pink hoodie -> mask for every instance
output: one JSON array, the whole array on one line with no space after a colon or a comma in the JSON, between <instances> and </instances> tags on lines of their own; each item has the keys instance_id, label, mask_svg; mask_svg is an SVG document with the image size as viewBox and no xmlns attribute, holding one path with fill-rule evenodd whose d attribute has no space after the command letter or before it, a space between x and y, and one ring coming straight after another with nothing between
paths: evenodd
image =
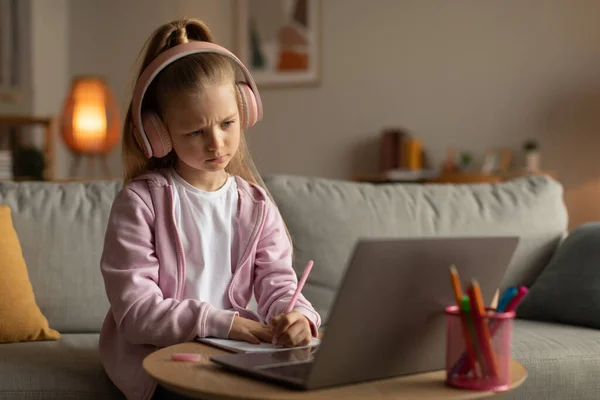
<instances>
[{"instance_id":1,"label":"pink hoodie","mask_svg":"<svg viewBox=\"0 0 600 400\"><path fill-rule=\"evenodd\" d=\"M159 348L208 336L227 338L235 315L259 321L259 315L246 309L254 290L259 313L267 322L284 311L298 283L292 264L292 249L278 210L262 188L236 177L239 193L237 242L233 250L234 258L237 262L228 293L234 311L216 309L207 303L192 299L182 300L185 280L185 257L174 217L173 190L162 172L151 172L128 183L115 198L109 218L101 262L101 269L110 306L100 333L100 358L106 372L115 385L130 399L151 399L157 382L142 369L142 361L149 354ZM320 316L303 296L299 296L295 309L306 315L311 322L312 333L315 337L321 322Z\"/></svg>"}]
</instances>

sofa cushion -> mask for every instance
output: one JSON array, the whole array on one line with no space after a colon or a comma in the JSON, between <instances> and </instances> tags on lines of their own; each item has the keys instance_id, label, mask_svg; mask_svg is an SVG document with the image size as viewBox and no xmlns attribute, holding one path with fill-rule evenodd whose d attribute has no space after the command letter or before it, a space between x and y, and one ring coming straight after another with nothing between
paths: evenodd
<instances>
[{"instance_id":1,"label":"sofa cushion","mask_svg":"<svg viewBox=\"0 0 600 400\"><path fill-rule=\"evenodd\" d=\"M521 387L502 396L503 399L528 399L595 400L599 398L600 388L600 382L597 378L597 373L600 369L600 330L566 325L517 319L514 324L512 357L524 365L528 372L528 377Z\"/></svg>"},{"instance_id":2,"label":"sofa cushion","mask_svg":"<svg viewBox=\"0 0 600 400\"><path fill-rule=\"evenodd\" d=\"M0 182L0 204L6 204L11 208L15 229L19 237L37 303L53 328L61 332L99 332L108 304L99 265L108 217L113 200L121 186L119 182L105 182L97 181L84 183L18 182Z\"/></svg>"},{"instance_id":3,"label":"sofa cushion","mask_svg":"<svg viewBox=\"0 0 600 400\"><path fill-rule=\"evenodd\" d=\"M36 303L34 294L18 238L13 226L10 207L0 205L0 272L3 276L0 280L0 343L6 343L23 341L54 340L59 338L60 334L48 326L48 322Z\"/></svg>"},{"instance_id":4,"label":"sofa cushion","mask_svg":"<svg viewBox=\"0 0 600 400\"><path fill-rule=\"evenodd\" d=\"M315 264L303 293L310 300L326 323L333 298L357 240L361 238L383 238L398 237L518 235L521 239L502 283L503 288L509 285L531 284L550 259L556 246L567 230L567 216L562 187L558 182L542 176L521 178L497 184L452 185L446 184L389 184L379 185L293 176L267 176L265 181L289 229L295 247L294 262L298 274L311 258Z\"/></svg>"},{"instance_id":5,"label":"sofa cushion","mask_svg":"<svg viewBox=\"0 0 600 400\"><path fill-rule=\"evenodd\" d=\"M600 325L600 223L588 223L574 229L566 238L557 250L550 263L532 285L528 294L518 308L518 316L528 319L569 324L591 327L598 329Z\"/></svg>"},{"instance_id":6,"label":"sofa cushion","mask_svg":"<svg viewBox=\"0 0 600 400\"><path fill-rule=\"evenodd\" d=\"M124 398L105 373L99 359L98 348L99 334L63 334L59 341L16 343L0 345L0 400L9 399L37 399L41 400L60 399L120 399Z\"/></svg>"}]
</instances>

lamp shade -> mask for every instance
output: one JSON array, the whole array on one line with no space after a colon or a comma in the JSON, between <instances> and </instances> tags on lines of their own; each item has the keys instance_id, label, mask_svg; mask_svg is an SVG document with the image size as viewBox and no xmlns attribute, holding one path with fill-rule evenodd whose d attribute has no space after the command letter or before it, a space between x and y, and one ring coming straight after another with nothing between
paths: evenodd
<instances>
[{"instance_id":1,"label":"lamp shade","mask_svg":"<svg viewBox=\"0 0 600 400\"><path fill-rule=\"evenodd\" d=\"M118 141L120 134L120 120L113 96L107 84L101 77L76 77L72 83L63 107L61 118L61 133L65 144L73 151L77 153L108 153Z\"/></svg>"}]
</instances>

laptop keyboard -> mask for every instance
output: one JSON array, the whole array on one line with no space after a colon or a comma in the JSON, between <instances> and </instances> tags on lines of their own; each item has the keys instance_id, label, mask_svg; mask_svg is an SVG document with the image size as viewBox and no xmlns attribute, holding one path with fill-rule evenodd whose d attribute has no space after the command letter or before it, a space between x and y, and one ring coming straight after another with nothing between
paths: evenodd
<instances>
[{"instance_id":1,"label":"laptop keyboard","mask_svg":"<svg viewBox=\"0 0 600 400\"><path fill-rule=\"evenodd\" d=\"M292 364L275 366L262 368L262 370L278 375L302 380L306 380L310 371L312 366L312 362L301 362Z\"/></svg>"}]
</instances>

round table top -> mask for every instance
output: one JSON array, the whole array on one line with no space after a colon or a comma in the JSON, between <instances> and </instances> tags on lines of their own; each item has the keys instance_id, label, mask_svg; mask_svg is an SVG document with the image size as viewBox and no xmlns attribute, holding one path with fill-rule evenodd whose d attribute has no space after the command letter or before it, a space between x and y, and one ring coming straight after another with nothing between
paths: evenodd
<instances>
[{"instance_id":1,"label":"round table top","mask_svg":"<svg viewBox=\"0 0 600 400\"><path fill-rule=\"evenodd\" d=\"M210 361L211 356L227 353L225 351L208 345L196 342L190 342L170 346L153 352L144 359L142 368L162 385L172 391L192 397L199 397L206 399L312 399L320 398L335 399L367 398L384 399L419 398L444 399L477 399L493 396L496 392L465 390L451 387L445 384L445 370L361 383L316 390L304 391L293 389L244 376L227 370ZM527 371L521 364L513 360L511 364L510 390L520 386L527 377ZM197 353L202 357L199 362L171 361L171 353Z\"/></svg>"}]
</instances>

